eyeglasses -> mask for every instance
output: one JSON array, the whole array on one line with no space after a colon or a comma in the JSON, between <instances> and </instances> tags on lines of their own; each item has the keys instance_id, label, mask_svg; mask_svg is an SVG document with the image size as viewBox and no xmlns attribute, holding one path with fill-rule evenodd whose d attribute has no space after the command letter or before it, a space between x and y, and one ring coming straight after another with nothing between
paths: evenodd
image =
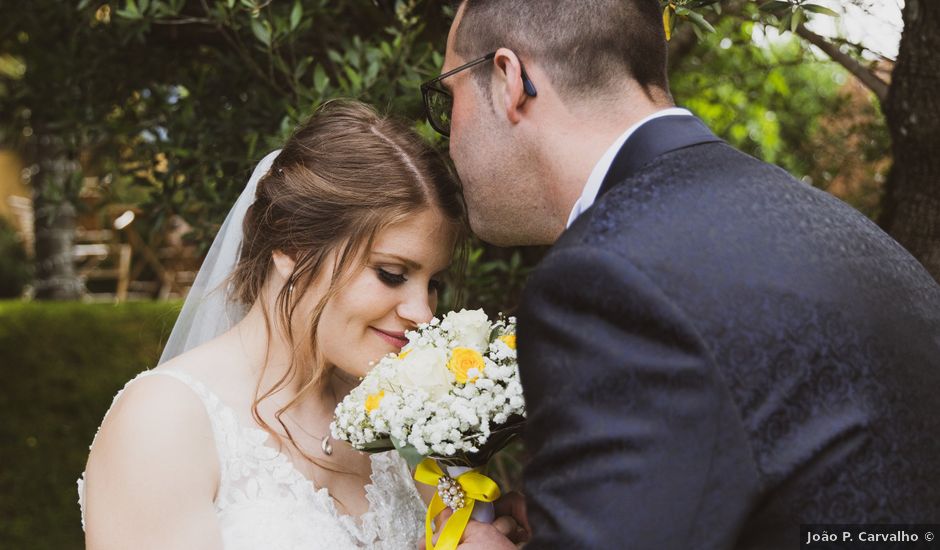
<instances>
[{"instance_id":1,"label":"eyeglasses","mask_svg":"<svg viewBox=\"0 0 940 550\"><path fill-rule=\"evenodd\" d=\"M441 134L450 137L451 114L453 105L453 95L440 84L442 80L464 70L478 65L494 58L496 54L495 51L482 57L467 63L422 84L421 88L427 120L434 129ZM533 97L537 96L537 91L527 74L520 60L521 75L524 91L528 96Z\"/></svg>"}]
</instances>

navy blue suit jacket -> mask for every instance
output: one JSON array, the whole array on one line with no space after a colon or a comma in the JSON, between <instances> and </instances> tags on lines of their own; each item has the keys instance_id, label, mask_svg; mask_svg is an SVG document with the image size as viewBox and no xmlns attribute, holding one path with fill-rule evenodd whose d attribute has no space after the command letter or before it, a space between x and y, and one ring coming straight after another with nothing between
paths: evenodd
<instances>
[{"instance_id":1,"label":"navy blue suit jacket","mask_svg":"<svg viewBox=\"0 0 940 550\"><path fill-rule=\"evenodd\" d=\"M835 198L719 141L694 117L663 117L644 124L624 145L610 169L597 202L565 232L531 277L519 313L519 362L529 413L525 441L532 458L523 477L535 536L528 548L744 549L798 548L801 523L926 522L940 519L940 287L911 255L861 214Z\"/></svg>"}]
</instances>

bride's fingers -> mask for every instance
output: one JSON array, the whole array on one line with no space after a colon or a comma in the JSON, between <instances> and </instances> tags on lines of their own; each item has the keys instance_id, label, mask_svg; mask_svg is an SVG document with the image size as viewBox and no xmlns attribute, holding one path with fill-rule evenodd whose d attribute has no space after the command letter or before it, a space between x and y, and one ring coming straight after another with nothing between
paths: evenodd
<instances>
[{"instance_id":1,"label":"bride's fingers","mask_svg":"<svg viewBox=\"0 0 940 550\"><path fill-rule=\"evenodd\" d=\"M453 515L453 510L448 507L443 510L435 519L436 530L439 531L450 517Z\"/></svg>"},{"instance_id":2,"label":"bride's fingers","mask_svg":"<svg viewBox=\"0 0 940 550\"><path fill-rule=\"evenodd\" d=\"M441 533L442 529L446 522L453 514L453 510L449 508L445 508L434 520L434 530L435 532L432 538L432 544L436 545ZM421 550L425 550L426 545L423 538L420 547Z\"/></svg>"}]
</instances>

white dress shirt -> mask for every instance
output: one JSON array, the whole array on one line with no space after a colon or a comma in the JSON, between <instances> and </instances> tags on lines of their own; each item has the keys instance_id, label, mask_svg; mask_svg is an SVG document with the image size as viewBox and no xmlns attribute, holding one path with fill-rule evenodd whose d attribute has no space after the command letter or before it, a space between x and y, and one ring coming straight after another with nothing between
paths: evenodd
<instances>
[{"instance_id":1,"label":"white dress shirt","mask_svg":"<svg viewBox=\"0 0 940 550\"><path fill-rule=\"evenodd\" d=\"M592 206L596 199L604 179L614 159L627 139L642 125L653 119L666 116L677 115L692 116L692 113L685 109L676 107L672 107L658 111L646 117L630 127L618 138L613 143L595 165L584 187L581 195L572 208L566 227L570 227L577 218L585 211Z\"/></svg>"}]
</instances>

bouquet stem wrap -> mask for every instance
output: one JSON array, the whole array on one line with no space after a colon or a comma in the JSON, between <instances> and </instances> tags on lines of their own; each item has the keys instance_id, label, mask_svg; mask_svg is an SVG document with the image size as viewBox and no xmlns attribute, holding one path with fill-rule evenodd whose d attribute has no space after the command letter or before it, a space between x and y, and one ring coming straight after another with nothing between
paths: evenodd
<instances>
[{"instance_id":1,"label":"bouquet stem wrap","mask_svg":"<svg viewBox=\"0 0 940 550\"><path fill-rule=\"evenodd\" d=\"M500 492L497 483L481 473L471 470L457 476L454 480L465 492L466 505L456 510L441 529L437 544L433 545L433 521L446 507L439 493L435 493L428 508L426 516L426 550L455 550L471 517L475 501L492 502L499 498ZM436 488L444 473L433 459L424 459L418 466L415 473L415 479L424 484L430 485Z\"/></svg>"}]
</instances>

